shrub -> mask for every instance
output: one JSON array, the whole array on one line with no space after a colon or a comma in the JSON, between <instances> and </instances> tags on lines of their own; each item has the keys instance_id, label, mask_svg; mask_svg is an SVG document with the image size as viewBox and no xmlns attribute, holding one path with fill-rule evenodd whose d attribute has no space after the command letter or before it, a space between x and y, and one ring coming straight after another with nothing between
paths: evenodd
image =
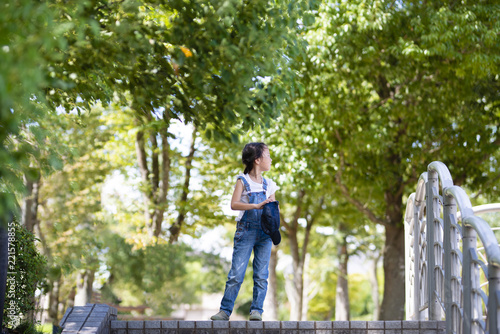
<instances>
[{"instance_id":1,"label":"shrub","mask_svg":"<svg viewBox=\"0 0 500 334\"><path fill-rule=\"evenodd\" d=\"M46 260L38 251L35 243L36 239L34 235L15 220L8 225L8 233L9 245L8 250L9 256L7 266L7 281L3 320L4 326L14 328L23 322L25 316L31 311L35 310L35 291L40 285L46 274L47 269Z\"/></svg>"}]
</instances>

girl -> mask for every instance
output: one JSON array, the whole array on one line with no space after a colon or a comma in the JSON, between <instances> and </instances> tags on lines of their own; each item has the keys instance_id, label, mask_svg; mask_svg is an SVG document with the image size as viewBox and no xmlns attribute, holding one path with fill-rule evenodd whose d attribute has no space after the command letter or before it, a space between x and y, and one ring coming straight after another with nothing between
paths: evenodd
<instances>
[{"instance_id":1,"label":"girl","mask_svg":"<svg viewBox=\"0 0 500 334\"><path fill-rule=\"evenodd\" d=\"M212 320L228 320L233 310L235 300L244 279L245 273L252 251L254 252L253 267L254 275L253 300L251 306L249 320L262 321L263 305L267 290L268 268L271 253L272 243L270 236L263 232L260 220L263 206L267 203L275 201L276 183L262 177L262 172L270 170L272 161L268 147L263 143L249 143L244 148L242 154L242 160L246 167L243 174L238 175L231 203L231 209L241 211L237 219L237 229L235 233L231 268L229 272L219 312L211 317Z\"/></svg>"}]
</instances>

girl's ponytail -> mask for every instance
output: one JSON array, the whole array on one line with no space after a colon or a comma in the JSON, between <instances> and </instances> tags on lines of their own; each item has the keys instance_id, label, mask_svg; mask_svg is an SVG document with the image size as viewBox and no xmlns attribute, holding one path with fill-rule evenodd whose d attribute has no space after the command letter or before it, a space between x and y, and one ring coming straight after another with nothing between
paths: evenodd
<instances>
[{"instance_id":1,"label":"girl's ponytail","mask_svg":"<svg viewBox=\"0 0 500 334\"><path fill-rule=\"evenodd\" d=\"M242 161L245 166L244 173L244 174L248 174L253 168L254 162L255 160L260 158L267 147L267 145L261 142L256 142L258 143L250 143L246 144L242 152Z\"/></svg>"}]
</instances>

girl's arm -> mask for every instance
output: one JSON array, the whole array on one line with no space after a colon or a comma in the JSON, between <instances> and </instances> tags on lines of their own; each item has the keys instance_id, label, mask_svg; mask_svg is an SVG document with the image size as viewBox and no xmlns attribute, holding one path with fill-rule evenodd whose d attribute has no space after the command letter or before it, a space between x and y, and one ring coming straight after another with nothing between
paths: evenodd
<instances>
[{"instance_id":1,"label":"girl's arm","mask_svg":"<svg viewBox=\"0 0 500 334\"><path fill-rule=\"evenodd\" d=\"M252 204L241 202L241 195L243 191L244 187L243 182L239 179L238 179L234 190L231 202L231 209L234 210L238 210L242 211L256 209L261 209L265 204L269 202L274 201L274 194L268 199L260 203L256 204Z\"/></svg>"}]
</instances>

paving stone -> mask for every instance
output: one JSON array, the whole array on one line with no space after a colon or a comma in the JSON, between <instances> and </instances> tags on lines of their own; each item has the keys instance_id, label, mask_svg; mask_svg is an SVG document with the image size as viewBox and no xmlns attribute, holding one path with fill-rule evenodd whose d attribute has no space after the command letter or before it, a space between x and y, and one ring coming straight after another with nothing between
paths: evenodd
<instances>
[{"instance_id":1,"label":"paving stone","mask_svg":"<svg viewBox=\"0 0 500 334\"><path fill-rule=\"evenodd\" d=\"M176 328L164 328L161 330L161 334L178 334L178 329Z\"/></svg>"},{"instance_id":2,"label":"paving stone","mask_svg":"<svg viewBox=\"0 0 500 334\"><path fill-rule=\"evenodd\" d=\"M402 334L402 329L387 329L386 327L385 334Z\"/></svg>"},{"instance_id":3,"label":"paving stone","mask_svg":"<svg viewBox=\"0 0 500 334\"><path fill-rule=\"evenodd\" d=\"M90 313L92 311L92 307L84 307L76 306L78 307L74 307L72 313Z\"/></svg>"},{"instance_id":4,"label":"paving stone","mask_svg":"<svg viewBox=\"0 0 500 334\"><path fill-rule=\"evenodd\" d=\"M276 329L272 328L273 329L264 329L263 332L265 334L281 334L280 329Z\"/></svg>"},{"instance_id":5,"label":"paving stone","mask_svg":"<svg viewBox=\"0 0 500 334\"><path fill-rule=\"evenodd\" d=\"M301 329L314 329L315 327L315 322L313 321L299 321L298 324L298 328Z\"/></svg>"},{"instance_id":6,"label":"paving stone","mask_svg":"<svg viewBox=\"0 0 500 334\"><path fill-rule=\"evenodd\" d=\"M263 324L265 329L280 329L280 321L264 321Z\"/></svg>"},{"instance_id":7,"label":"paving stone","mask_svg":"<svg viewBox=\"0 0 500 334\"><path fill-rule=\"evenodd\" d=\"M230 323L230 327L229 332L231 334L247 334L246 330L246 326L243 328L236 327L232 327Z\"/></svg>"},{"instance_id":8,"label":"paving stone","mask_svg":"<svg viewBox=\"0 0 500 334\"><path fill-rule=\"evenodd\" d=\"M332 329L317 329L316 332L316 334L332 334Z\"/></svg>"},{"instance_id":9,"label":"paving stone","mask_svg":"<svg viewBox=\"0 0 500 334\"><path fill-rule=\"evenodd\" d=\"M295 329L284 329L284 328L281 330L281 334L299 334L299 331Z\"/></svg>"},{"instance_id":10,"label":"paving stone","mask_svg":"<svg viewBox=\"0 0 500 334\"><path fill-rule=\"evenodd\" d=\"M195 324L195 328L198 329L198 328L203 329L211 329L212 327L212 321L196 321Z\"/></svg>"},{"instance_id":11,"label":"paving stone","mask_svg":"<svg viewBox=\"0 0 500 334\"><path fill-rule=\"evenodd\" d=\"M111 329L111 334L127 334L127 330L125 329Z\"/></svg>"},{"instance_id":12,"label":"paving stone","mask_svg":"<svg viewBox=\"0 0 500 334\"><path fill-rule=\"evenodd\" d=\"M181 334L194 334L195 332L194 326L193 328L179 328L178 333Z\"/></svg>"},{"instance_id":13,"label":"paving stone","mask_svg":"<svg viewBox=\"0 0 500 334\"><path fill-rule=\"evenodd\" d=\"M438 323L438 321L421 321L420 324L420 328L423 329L437 329Z\"/></svg>"},{"instance_id":14,"label":"paving stone","mask_svg":"<svg viewBox=\"0 0 500 334\"><path fill-rule=\"evenodd\" d=\"M367 327L366 321L351 321L350 324L350 328L353 329L366 329Z\"/></svg>"},{"instance_id":15,"label":"paving stone","mask_svg":"<svg viewBox=\"0 0 500 334\"><path fill-rule=\"evenodd\" d=\"M62 327L63 326L66 320L69 316L71 313L73 309L72 307L68 307L66 311L61 320L59 324Z\"/></svg>"},{"instance_id":16,"label":"paving stone","mask_svg":"<svg viewBox=\"0 0 500 334\"><path fill-rule=\"evenodd\" d=\"M401 329L402 327L402 322L400 321L385 321L385 328L388 329Z\"/></svg>"},{"instance_id":17,"label":"paving stone","mask_svg":"<svg viewBox=\"0 0 500 334\"><path fill-rule=\"evenodd\" d=\"M86 322L104 322L106 321L106 317L93 317L92 315L90 316L86 319Z\"/></svg>"},{"instance_id":18,"label":"paving stone","mask_svg":"<svg viewBox=\"0 0 500 334\"><path fill-rule=\"evenodd\" d=\"M367 332L367 334L384 334L384 330L382 329L368 329Z\"/></svg>"},{"instance_id":19,"label":"paving stone","mask_svg":"<svg viewBox=\"0 0 500 334\"><path fill-rule=\"evenodd\" d=\"M98 328L100 327L102 323L100 322L91 322L87 321L86 323L85 321L83 328L91 327Z\"/></svg>"},{"instance_id":20,"label":"paving stone","mask_svg":"<svg viewBox=\"0 0 500 334\"><path fill-rule=\"evenodd\" d=\"M282 329L297 329L298 327L298 322L296 321L282 321L281 325Z\"/></svg>"},{"instance_id":21,"label":"paving stone","mask_svg":"<svg viewBox=\"0 0 500 334\"><path fill-rule=\"evenodd\" d=\"M76 331L80 330L83 325L83 322L67 322L65 325L64 330L67 331Z\"/></svg>"},{"instance_id":22,"label":"paving stone","mask_svg":"<svg viewBox=\"0 0 500 334\"><path fill-rule=\"evenodd\" d=\"M349 329L349 321L334 321L333 324L333 329Z\"/></svg>"},{"instance_id":23,"label":"paving stone","mask_svg":"<svg viewBox=\"0 0 500 334\"><path fill-rule=\"evenodd\" d=\"M405 329L418 329L419 327L419 321L402 321L402 328ZM406 334L406 331L405 332Z\"/></svg>"},{"instance_id":24,"label":"paving stone","mask_svg":"<svg viewBox=\"0 0 500 334\"><path fill-rule=\"evenodd\" d=\"M349 333L352 334L365 334L367 333L367 329L351 329Z\"/></svg>"},{"instance_id":25,"label":"paving stone","mask_svg":"<svg viewBox=\"0 0 500 334\"><path fill-rule=\"evenodd\" d=\"M382 329L386 328L383 326L385 325L384 321L370 321L368 322L367 323L367 328L370 329Z\"/></svg>"},{"instance_id":26,"label":"paving stone","mask_svg":"<svg viewBox=\"0 0 500 334\"><path fill-rule=\"evenodd\" d=\"M157 328L146 328L145 330L145 334L161 334L161 329Z\"/></svg>"},{"instance_id":27,"label":"paving stone","mask_svg":"<svg viewBox=\"0 0 500 334\"><path fill-rule=\"evenodd\" d=\"M161 328L161 321L159 320L150 321L152 320L148 321L145 321L145 326L143 326L147 329L157 329Z\"/></svg>"},{"instance_id":28,"label":"paving stone","mask_svg":"<svg viewBox=\"0 0 500 334\"><path fill-rule=\"evenodd\" d=\"M229 321L229 327L232 328L237 328L241 329L242 328L246 328L247 321Z\"/></svg>"},{"instance_id":29,"label":"paving stone","mask_svg":"<svg viewBox=\"0 0 500 334\"><path fill-rule=\"evenodd\" d=\"M161 323L162 328L178 328L178 321L173 320L175 321L169 320L171 321L162 321L162 325Z\"/></svg>"},{"instance_id":30,"label":"paving stone","mask_svg":"<svg viewBox=\"0 0 500 334\"><path fill-rule=\"evenodd\" d=\"M407 334L419 334L419 330L417 329L404 329L402 332L402 333Z\"/></svg>"},{"instance_id":31,"label":"paving stone","mask_svg":"<svg viewBox=\"0 0 500 334\"><path fill-rule=\"evenodd\" d=\"M67 323L72 322L85 322L87 320L87 316L78 316L70 315L66 321Z\"/></svg>"},{"instance_id":32,"label":"paving stone","mask_svg":"<svg viewBox=\"0 0 500 334\"><path fill-rule=\"evenodd\" d=\"M98 330L93 328L85 329L86 328L82 329L77 333L80 334L95 334L99 331Z\"/></svg>"},{"instance_id":33,"label":"paving stone","mask_svg":"<svg viewBox=\"0 0 500 334\"><path fill-rule=\"evenodd\" d=\"M422 334L436 334L438 330L437 328L435 329L423 329L421 328L419 333Z\"/></svg>"},{"instance_id":34,"label":"paving stone","mask_svg":"<svg viewBox=\"0 0 500 334\"><path fill-rule=\"evenodd\" d=\"M212 328L196 328L196 334L212 334Z\"/></svg>"},{"instance_id":35,"label":"paving stone","mask_svg":"<svg viewBox=\"0 0 500 334\"><path fill-rule=\"evenodd\" d=\"M247 324L247 328L250 329L263 329L264 327L264 325L262 321L249 321Z\"/></svg>"},{"instance_id":36,"label":"paving stone","mask_svg":"<svg viewBox=\"0 0 500 334\"><path fill-rule=\"evenodd\" d=\"M317 321L316 324L316 329L332 329L332 322L330 321Z\"/></svg>"},{"instance_id":37,"label":"paving stone","mask_svg":"<svg viewBox=\"0 0 500 334\"><path fill-rule=\"evenodd\" d=\"M144 334L144 333L143 329L128 329L128 332L126 333L131 334Z\"/></svg>"},{"instance_id":38,"label":"paving stone","mask_svg":"<svg viewBox=\"0 0 500 334\"><path fill-rule=\"evenodd\" d=\"M229 329L227 329L217 328L217 330L214 326L213 333L214 334L229 334Z\"/></svg>"},{"instance_id":39,"label":"paving stone","mask_svg":"<svg viewBox=\"0 0 500 334\"><path fill-rule=\"evenodd\" d=\"M144 328L144 321L128 321L128 328L131 329L140 329Z\"/></svg>"},{"instance_id":40,"label":"paving stone","mask_svg":"<svg viewBox=\"0 0 500 334\"><path fill-rule=\"evenodd\" d=\"M301 334L315 334L315 330L313 329L299 329L298 333Z\"/></svg>"},{"instance_id":41,"label":"paving stone","mask_svg":"<svg viewBox=\"0 0 500 334\"><path fill-rule=\"evenodd\" d=\"M229 327L229 321L213 321L213 325L212 323L214 329L228 329Z\"/></svg>"},{"instance_id":42,"label":"paving stone","mask_svg":"<svg viewBox=\"0 0 500 334\"><path fill-rule=\"evenodd\" d=\"M194 329L195 327L195 321L179 321L179 329Z\"/></svg>"},{"instance_id":43,"label":"paving stone","mask_svg":"<svg viewBox=\"0 0 500 334\"><path fill-rule=\"evenodd\" d=\"M333 332L333 334L350 334L350 330L348 329L335 329L334 327Z\"/></svg>"}]
</instances>

